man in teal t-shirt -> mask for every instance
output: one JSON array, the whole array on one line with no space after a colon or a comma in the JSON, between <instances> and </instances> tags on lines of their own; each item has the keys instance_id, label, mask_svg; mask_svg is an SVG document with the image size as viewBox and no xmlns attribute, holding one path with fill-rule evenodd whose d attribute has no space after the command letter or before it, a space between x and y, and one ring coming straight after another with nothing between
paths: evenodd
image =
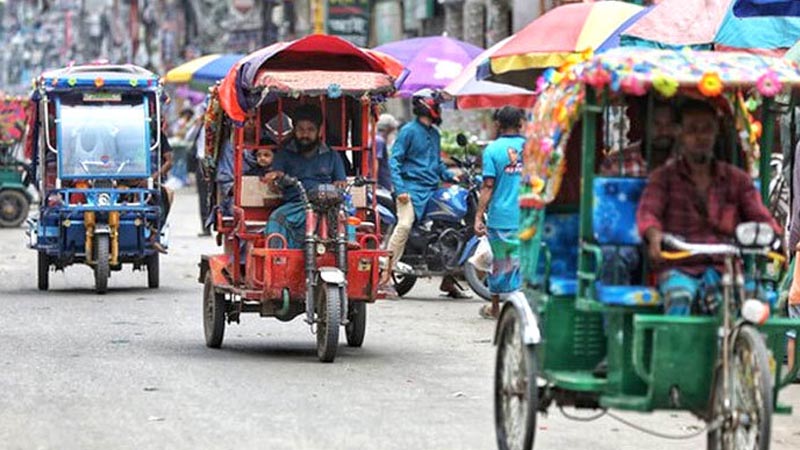
<instances>
[{"instance_id":1,"label":"man in teal t-shirt","mask_svg":"<svg viewBox=\"0 0 800 450\"><path fill-rule=\"evenodd\" d=\"M518 202L519 189L522 170L522 154L525 138L520 134L525 118L524 110L506 105L495 113L495 118L498 128L498 138L487 146L483 153L483 180L475 222L475 232L479 237L487 234L493 255L492 272L489 277L489 289L492 295L492 304L481 307L481 315L485 317L496 317L498 312L500 297L516 292L521 288L518 229L520 212ZM488 208L488 220L484 224L484 215Z\"/></svg>"}]
</instances>

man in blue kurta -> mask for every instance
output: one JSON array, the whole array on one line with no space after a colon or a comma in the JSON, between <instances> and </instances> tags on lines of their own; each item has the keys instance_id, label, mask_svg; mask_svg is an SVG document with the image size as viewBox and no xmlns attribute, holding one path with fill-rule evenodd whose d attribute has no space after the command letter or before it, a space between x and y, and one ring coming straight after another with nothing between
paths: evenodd
<instances>
[{"instance_id":1,"label":"man in blue kurta","mask_svg":"<svg viewBox=\"0 0 800 450\"><path fill-rule=\"evenodd\" d=\"M382 289L390 296L397 296L390 284L391 274L395 263L401 259L414 221L423 217L428 202L435 192L441 180L457 180L441 160L439 131L433 126L441 123L441 113L438 101L431 89L425 89L414 94L412 104L416 119L403 126L394 143L390 160L392 182L396 196L397 224L390 238L388 245L392 255L388 270L384 272L381 281ZM451 276L445 276L440 289L457 298L465 297Z\"/></svg>"},{"instance_id":2,"label":"man in blue kurta","mask_svg":"<svg viewBox=\"0 0 800 450\"><path fill-rule=\"evenodd\" d=\"M285 174L298 179L308 193L322 184L343 184L346 179L343 161L340 156L321 141L322 113L315 105L302 105L295 109L294 118L293 138L275 154L272 166L272 171L265 176L265 181L274 184ZM265 230L267 234L278 233L286 237L289 248L302 248L305 234L305 207L300 198L300 193L294 186L286 190L283 195L283 204L274 210L271 214Z\"/></svg>"}]
</instances>

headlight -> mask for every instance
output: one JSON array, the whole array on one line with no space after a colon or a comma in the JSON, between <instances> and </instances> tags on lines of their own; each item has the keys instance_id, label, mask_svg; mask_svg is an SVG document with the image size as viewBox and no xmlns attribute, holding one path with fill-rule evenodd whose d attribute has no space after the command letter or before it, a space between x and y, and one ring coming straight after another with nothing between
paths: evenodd
<instances>
[{"instance_id":1,"label":"headlight","mask_svg":"<svg viewBox=\"0 0 800 450\"><path fill-rule=\"evenodd\" d=\"M775 239L775 232L769 224L756 222L748 222L738 225L735 231L737 242L741 245L747 247L769 247Z\"/></svg>"},{"instance_id":2,"label":"headlight","mask_svg":"<svg viewBox=\"0 0 800 450\"><path fill-rule=\"evenodd\" d=\"M110 194L106 193L100 193L97 199L97 204L100 206L109 206L111 203L111 198Z\"/></svg>"}]
</instances>

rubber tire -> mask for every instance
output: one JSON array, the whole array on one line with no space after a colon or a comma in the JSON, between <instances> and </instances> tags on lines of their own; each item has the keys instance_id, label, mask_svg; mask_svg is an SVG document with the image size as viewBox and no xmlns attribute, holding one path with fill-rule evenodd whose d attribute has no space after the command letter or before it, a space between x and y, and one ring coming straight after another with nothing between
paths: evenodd
<instances>
[{"instance_id":1,"label":"rubber tire","mask_svg":"<svg viewBox=\"0 0 800 450\"><path fill-rule=\"evenodd\" d=\"M328 363L334 361L338 347L341 316L341 300L340 289L338 285L325 283L320 280L316 285L314 294L315 298L315 307L317 319L317 327L316 331L317 341L317 354L320 361Z\"/></svg>"},{"instance_id":2,"label":"rubber tire","mask_svg":"<svg viewBox=\"0 0 800 450\"><path fill-rule=\"evenodd\" d=\"M153 289L159 288L160 284L160 256L158 253L154 253L147 258L146 265L147 272L148 288Z\"/></svg>"},{"instance_id":3,"label":"rubber tire","mask_svg":"<svg viewBox=\"0 0 800 450\"><path fill-rule=\"evenodd\" d=\"M735 355L745 348L749 348L753 354L754 369L758 371L759 384L761 401L760 410L761 421L759 425L758 442L758 450L768 450L770 446L771 422L773 407L773 380L770 369L769 354L764 339L753 326L746 325L741 327L732 346L731 362L735 359ZM707 450L738 450L734 447L726 447L722 441L722 434L719 429L707 432ZM716 402L721 399L722 383L720 375L715 380L711 419L713 421L720 406ZM721 375L721 367L718 373Z\"/></svg>"},{"instance_id":4,"label":"rubber tire","mask_svg":"<svg viewBox=\"0 0 800 450\"><path fill-rule=\"evenodd\" d=\"M350 302L349 307L349 323L345 326L347 344L351 347L361 347L363 344L365 336L367 319L367 304L364 302Z\"/></svg>"},{"instance_id":5,"label":"rubber tire","mask_svg":"<svg viewBox=\"0 0 800 450\"><path fill-rule=\"evenodd\" d=\"M483 281L480 279L479 274L480 273L474 265L467 261L464 265L464 275L467 282L471 289L481 298L487 301L491 301L491 294L488 285L488 273ZM477 248L477 245L468 256L472 256Z\"/></svg>"},{"instance_id":6,"label":"rubber tire","mask_svg":"<svg viewBox=\"0 0 800 450\"><path fill-rule=\"evenodd\" d=\"M44 251L39 251L37 255L38 270L37 274L37 278L38 290L43 291L47 291L49 288L49 269L50 263L48 255Z\"/></svg>"},{"instance_id":7,"label":"rubber tire","mask_svg":"<svg viewBox=\"0 0 800 450\"><path fill-rule=\"evenodd\" d=\"M105 294L108 289L108 280L110 275L109 258L110 243L108 235L103 234L95 236L94 248L95 254L94 276L95 278L95 290L97 294Z\"/></svg>"},{"instance_id":8,"label":"rubber tire","mask_svg":"<svg viewBox=\"0 0 800 450\"><path fill-rule=\"evenodd\" d=\"M17 227L24 222L28 215L30 207L30 203L27 196L19 190L8 189L0 191L0 205L7 201L18 204L19 208L12 216L8 218L4 217L2 210L0 210L0 227L9 228L13 228Z\"/></svg>"},{"instance_id":9,"label":"rubber tire","mask_svg":"<svg viewBox=\"0 0 800 450\"><path fill-rule=\"evenodd\" d=\"M392 281L398 296L402 297L412 290L417 280L417 277L412 275L396 275L394 272L392 275Z\"/></svg>"},{"instance_id":10,"label":"rubber tire","mask_svg":"<svg viewBox=\"0 0 800 450\"><path fill-rule=\"evenodd\" d=\"M204 279L203 302L203 308L204 330L206 346L210 348L220 348L224 339L226 303L224 294L215 292L211 274L209 271Z\"/></svg>"},{"instance_id":11,"label":"rubber tire","mask_svg":"<svg viewBox=\"0 0 800 450\"><path fill-rule=\"evenodd\" d=\"M528 450L533 448L535 438L538 404L537 367L534 347L525 344L522 340L520 329L521 321L518 311L514 308L508 308L502 315L498 322L497 339L498 344L494 380L494 410L496 437L499 450L507 450L517 448ZM521 349L522 367L526 382L522 389L521 394L527 397L527 404L525 409L524 428L522 435L522 447L516 443L509 444L508 433L506 429L507 421L502 405L503 397L503 376L504 358L509 350L512 343L516 344L517 348Z\"/></svg>"}]
</instances>

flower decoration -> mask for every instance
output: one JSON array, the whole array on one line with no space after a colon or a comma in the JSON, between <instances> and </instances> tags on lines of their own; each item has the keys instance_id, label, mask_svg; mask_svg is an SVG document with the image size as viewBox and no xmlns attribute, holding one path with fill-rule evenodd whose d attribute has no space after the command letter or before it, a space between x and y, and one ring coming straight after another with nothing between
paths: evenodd
<instances>
[{"instance_id":1,"label":"flower decoration","mask_svg":"<svg viewBox=\"0 0 800 450\"><path fill-rule=\"evenodd\" d=\"M97 77L96 79L95 77L94 83L95 87L100 88L101 88L104 86L105 82L103 78L101 77Z\"/></svg>"},{"instance_id":2,"label":"flower decoration","mask_svg":"<svg viewBox=\"0 0 800 450\"><path fill-rule=\"evenodd\" d=\"M666 98L670 98L674 96L677 92L679 85L677 81L673 78L668 76L661 73L657 73L653 78L652 83L653 88L662 96Z\"/></svg>"},{"instance_id":3,"label":"flower decoration","mask_svg":"<svg viewBox=\"0 0 800 450\"><path fill-rule=\"evenodd\" d=\"M760 94L765 97L773 97L779 93L782 88L782 84L776 72L770 70L758 78L756 86Z\"/></svg>"},{"instance_id":4,"label":"flower decoration","mask_svg":"<svg viewBox=\"0 0 800 450\"><path fill-rule=\"evenodd\" d=\"M611 80L611 76L602 66L598 64L585 72L583 76L583 81L597 90L601 89L605 86L609 84Z\"/></svg>"},{"instance_id":5,"label":"flower decoration","mask_svg":"<svg viewBox=\"0 0 800 450\"><path fill-rule=\"evenodd\" d=\"M544 187L545 183L543 179L537 176L533 176L531 180L531 187L533 192L539 194L537 193L541 193Z\"/></svg>"},{"instance_id":6,"label":"flower decoration","mask_svg":"<svg viewBox=\"0 0 800 450\"><path fill-rule=\"evenodd\" d=\"M138 86L138 80L135 78L131 78L129 81L130 86L135 88L136 87Z\"/></svg>"},{"instance_id":7,"label":"flower decoration","mask_svg":"<svg viewBox=\"0 0 800 450\"><path fill-rule=\"evenodd\" d=\"M545 80L544 76L540 76L537 78L535 94L537 95L543 92L547 85L547 81Z\"/></svg>"},{"instance_id":8,"label":"flower decoration","mask_svg":"<svg viewBox=\"0 0 800 450\"><path fill-rule=\"evenodd\" d=\"M722 92L724 87L723 83L718 73L714 72L705 72L698 84L698 89L704 96L711 97L719 96Z\"/></svg>"},{"instance_id":9,"label":"flower decoration","mask_svg":"<svg viewBox=\"0 0 800 450\"><path fill-rule=\"evenodd\" d=\"M645 87L644 82L637 77L633 75L627 75L621 80L620 85L623 92L633 95L637 96L641 96L645 95L647 91Z\"/></svg>"},{"instance_id":10,"label":"flower decoration","mask_svg":"<svg viewBox=\"0 0 800 450\"><path fill-rule=\"evenodd\" d=\"M332 99L340 98L342 95L342 90L340 85L335 83L331 84L327 87L327 96Z\"/></svg>"},{"instance_id":11,"label":"flower decoration","mask_svg":"<svg viewBox=\"0 0 800 450\"><path fill-rule=\"evenodd\" d=\"M51 84L54 88L55 87L57 86L59 81L58 78L53 78L51 82Z\"/></svg>"},{"instance_id":12,"label":"flower decoration","mask_svg":"<svg viewBox=\"0 0 800 450\"><path fill-rule=\"evenodd\" d=\"M761 136L763 131L763 127L760 121L754 119L750 124L749 140L751 144L755 144Z\"/></svg>"},{"instance_id":13,"label":"flower decoration","mask_svg":"<svg viewBox=\"0 0 800 450\"><path fill-rule=\"evenodd\" d=\"M74 87L77 83L77 79L73 77L68 79L68 84L70 87Z\"/></svg>"},{"instance_id":14,"label":"flower decoration","mask_svg":"<svg viewBox=\"0 0 800 450\"><path fill-rule=\"evenodd\" d=\"M747 110L747 111L752 112L756 111L760 105L761 104L760 100L755 98L756 97L750 96L745 102L745 106Z\"/></svg>"}]
</instances>

